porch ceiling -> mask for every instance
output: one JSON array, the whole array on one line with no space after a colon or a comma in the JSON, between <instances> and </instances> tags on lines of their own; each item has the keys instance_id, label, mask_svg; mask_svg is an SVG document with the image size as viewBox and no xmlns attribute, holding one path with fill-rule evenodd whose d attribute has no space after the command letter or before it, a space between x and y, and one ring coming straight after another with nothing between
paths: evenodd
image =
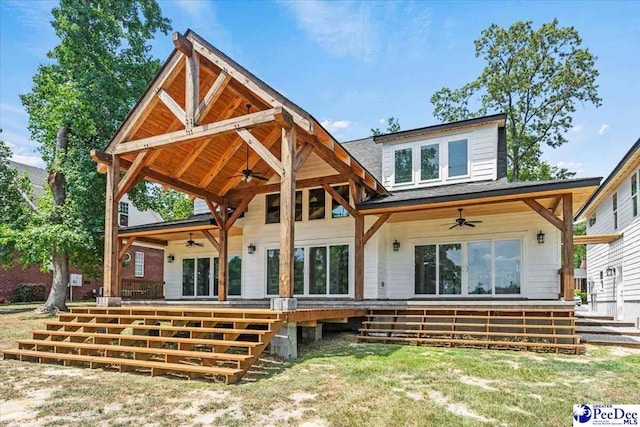
<instances>
[{"instance_id":1,"label":"porch ceiling","mask_svg":"<svg viewBox=\"0 0 640 427\"><path fill-rule=\"evenodd\" d=\"M92 157L100 164L99 169L104 172L113 155L119 156L121 170L138 169L131 180L144 179L220 204L235 206L240 205L240 200L227 196L231 190L241 191L265 185L265 181L254 179L248 183L242 181L242 171L247 168L278 184L280 173L282 128L296 127L295 143L301 164L312 150L343 177L343 182L351 180L361 185L371 194L386 194L386 190L311 116L268 86L231 59L189 30L184 37L177 33L173 36L176 48L107 148L106 153L94 152Z\"/></svg>"}]
</instances>

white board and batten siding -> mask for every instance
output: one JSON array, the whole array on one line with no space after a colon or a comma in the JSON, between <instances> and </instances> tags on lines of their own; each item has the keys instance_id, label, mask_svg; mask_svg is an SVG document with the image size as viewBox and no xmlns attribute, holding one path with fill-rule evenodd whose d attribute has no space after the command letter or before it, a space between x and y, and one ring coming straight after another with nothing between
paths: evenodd
<instances>
[{"instance_id":1,"label":"white board and batten siding","mask_svg":"<svg viewBox=\"0 0 640 427\"><path fill-rule=\"evenodd\" d=\"M596 304L596 309L601 312L624 320L637 322L640 317L640 214L634 217L631 194L631 179L632 173L629 173L612 193L598 205L595 211L595 223L590 227L587 219L587 235L617 233L622 233L623 237L609 244L587 245L587 278L590 283L589 289L595 294ZM613 199L613 193L617 193L617 204L618 228L614 228ZM606 271L608 267L616 268L616 274L608 277ZM600 272L603 272L603 281L600 280ZM637 167L633 172L640 173ZM622 278L618 277L622 272Z\"/></svg>"},{"instance_id":2,"label":"white board and batten siding","mask_svg":"<svg viewBox=\"0 0 640 427\"><path fill-rule=\"evenodd\" d=\"M427 187L457 183L496 180L498 172L498 128L496 124L486 124L488 125L462 130L439 133L435 135L417 136L395 142L385 143L382 148L382 159L383 185L392 191L394 190ZM468 175L459 177L448 177L448 142L467 139ZM440 148L439 157L440 179L420 182L420 161L419 157L420 147L431 144L439 144ZM395 151L413 147L413 172L414 178L411 183L395 184L394 167Z\"/></svg>"}]
</instances>

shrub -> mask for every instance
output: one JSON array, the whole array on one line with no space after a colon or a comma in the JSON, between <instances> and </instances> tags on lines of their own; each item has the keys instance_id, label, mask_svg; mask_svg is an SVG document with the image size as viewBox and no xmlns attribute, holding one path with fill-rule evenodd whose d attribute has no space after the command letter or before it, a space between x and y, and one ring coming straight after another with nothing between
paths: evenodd
<instances>
[{"instance_id":1,"label":"shrub","mask_svg":"<svg viewBox=\"0 0 640 427\"><path fill-rule=\"evenodd\" d=\"M14 290L11 297L11 302L34 302L45 301L46 297L46 285L39 283L35 284L31 283L25 283L17 286Z\"/></svg>"},{"instance_id":2,"label":"shrub","mask_svg":"<svg viewBox=\"0 0 640 427\"><path fill-rule=\"evenodd\" d=\"M574 290L575 295L581 296L580 297L582 301L582 304L587 304L587 293L577 289Z\"/></svg>"}]
</instances>

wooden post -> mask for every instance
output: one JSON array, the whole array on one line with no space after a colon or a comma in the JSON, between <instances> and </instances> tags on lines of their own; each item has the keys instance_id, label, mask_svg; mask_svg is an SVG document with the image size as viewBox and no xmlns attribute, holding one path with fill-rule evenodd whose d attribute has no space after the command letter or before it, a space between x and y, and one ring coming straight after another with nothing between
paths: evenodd
<instances>
[{"instance_id":1,"label":"wooden post","mask_svg":"<svg viewBox=\"0 0 640 427\"><path fill-rule=\"evenodd\" d=\"M354 299L358 301L364 300L364 249L365 245L364 240L364 225L365 227L364 215L359 215L354 218L355 222L355 240L354 244L355 248L355 286Z\"/></svg>"},{"instance_id":2,"label":"wooden post","mask_svg":"<svg viewBox=\"0 0 640 427\"><path fill-rule=\"evenodd\" d=\"M283 298L292 298L294 294L293 278L294 264L293 257L294 255L295 223L295 146L296 140L295 127L282 129L281 155L281 163L283 170L283 174L280 185L280 242L279 265L279 296Z\"/></svg>"},{"instance_id":3,"label":"wooden post","mask_svg":"<svg viewBox=\"0 0 640 427\"><path fill-rule=\"evenodd\" d=\"M220 215L221 219L219 241L220 251L219 249L218 280L218 301L226 301L227 299L228 266L228 233L226 225L228 217L227 205L220 205Z\"/></svg>"},{"instance_id":4,"label":"wooden post","mask_svg":"<svg viewBox=\"0 0 640 427\"><path fill-rule=\"evenodd\" d=\"M112 163L108 166L106 180L106 191L104 249L103 295L106 297L120 297L120 279L119 275L120 269L119 255L120 247L118 236L118 201L116 194L120 179L120 161L118 156L114 155L112 158Z\"/></svg>"},{"instance_id":5,"label":"wooden post","mask_svg":"<svg viewBox=\"0 0 640 427\"><path fill-rule=\"evenodd\" d=\"M574 280L574 256L573 233L573 212L572 193L564 194L562 203L563 219L563 224L564 228L563 232L562 259L562 267L563 295L565 301L573 301L574 295L574 289L575 285Z\"/></svg>"}]
</instances>

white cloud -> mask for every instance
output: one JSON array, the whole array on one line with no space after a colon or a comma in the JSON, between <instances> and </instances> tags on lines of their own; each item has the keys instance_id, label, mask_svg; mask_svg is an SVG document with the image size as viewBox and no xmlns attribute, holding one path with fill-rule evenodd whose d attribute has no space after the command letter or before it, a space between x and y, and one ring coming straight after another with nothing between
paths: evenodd
<instances>
[{"instance_id":1,"label":"white cloud","mask_svg":"<svg viewBox=\"0 0 640 427\"><path fill-rule=\"evenodd\" d=\"M25 1L21 0L12 0L5 3L8 8L13 19L29 30L23 42L26 49L33 54L39 57L44 57L47 51L53 48L58 40L50 23L53 18L51 11L54 7L58 7L59 2L54 0Z\"/></svg>"},{"instance_id":2,"label":"white cloud","mask_svg":"<svg viewBox=\"0 0 640 427\"><path fill-rule=\"evenodd\" d=\"M379 120L379 123L382 124L386 124L387 122L387 120L383 118Z\"/></svg>"},{"instance_id":3,"label":"white cloud","mask_svg":"<svg viewBox=\"0 0 640 427\"><path fill-rule=\"evenodd\" d=\"M559 168L565 168L570 171L575 172L578 174L584 173L585 169L585 164L580 162L572 162L558 161L555 166Z\"/></svg>"},{"instance_id":4,"label":"white cloud","mask_svg":"<svg viewBox=\"0 0 640 427\"><path fill-rule=\"evenodd\" d=\"M599 130L598 131L599 135L603 135L607 129L609 129L610 126L607 124L602 124Z\"/></svg>"},{"instance_id":5,"label":"white cloud","mask_svg":"<svg viewBox=\"0 0 640 427\"><path fill-rule=\"evenodd\" d=\"M4 103L0 103L0 112L11 113L16 114L27 115L26 111L22 107Z\"/></svg>"},{"instance_id":6,"label":"white cloud","mask_svg":"<svg viewBox=\"0 0 640 427\"><path fill-rule=\"evenodd\" d=\"M231 35L220 22L215 6L215 2L200 0L171 0L186 17L189 27L200 35L206 39L211 40L216 47L229 51L233 51Z\"/></svg>"},{"instance_id":7,"label":"white cloud","mask_svg":"<svg viewBox=\"0 0 640 427\"><path fill-rule=\"evenodd\" d=\"M571 132L578 133L576 132L581 132L583 130L583 126L581 125L576 125L571 128Z\"/></svg>"},{"instance_id":8,"label":"white cloud","mask_svg":"<svg viewBox=\"0 0 640 427\"><path fill-rule=\"evenodd\" d=\"M285 2L284 4L293 12L301 29L315 42L331 54L338 57L350 56L366 62L370 60L373 54L379 35L369 7L366 3L342 2L324 2L316 0L305 1Z\"/></svg>"},{"instance_id":9,"label":"white cloud","mask_svg":"<svg viewBox=\"0 0 640 427\"><path fill-rule=\"evenodd\" d=\"M351 126L353 122L346 120L336 120L336 121L328 119L323 121L322 120L321 124L325 129L331 133L340 130L345 129Z\"/></svg>"}]
</instances>

